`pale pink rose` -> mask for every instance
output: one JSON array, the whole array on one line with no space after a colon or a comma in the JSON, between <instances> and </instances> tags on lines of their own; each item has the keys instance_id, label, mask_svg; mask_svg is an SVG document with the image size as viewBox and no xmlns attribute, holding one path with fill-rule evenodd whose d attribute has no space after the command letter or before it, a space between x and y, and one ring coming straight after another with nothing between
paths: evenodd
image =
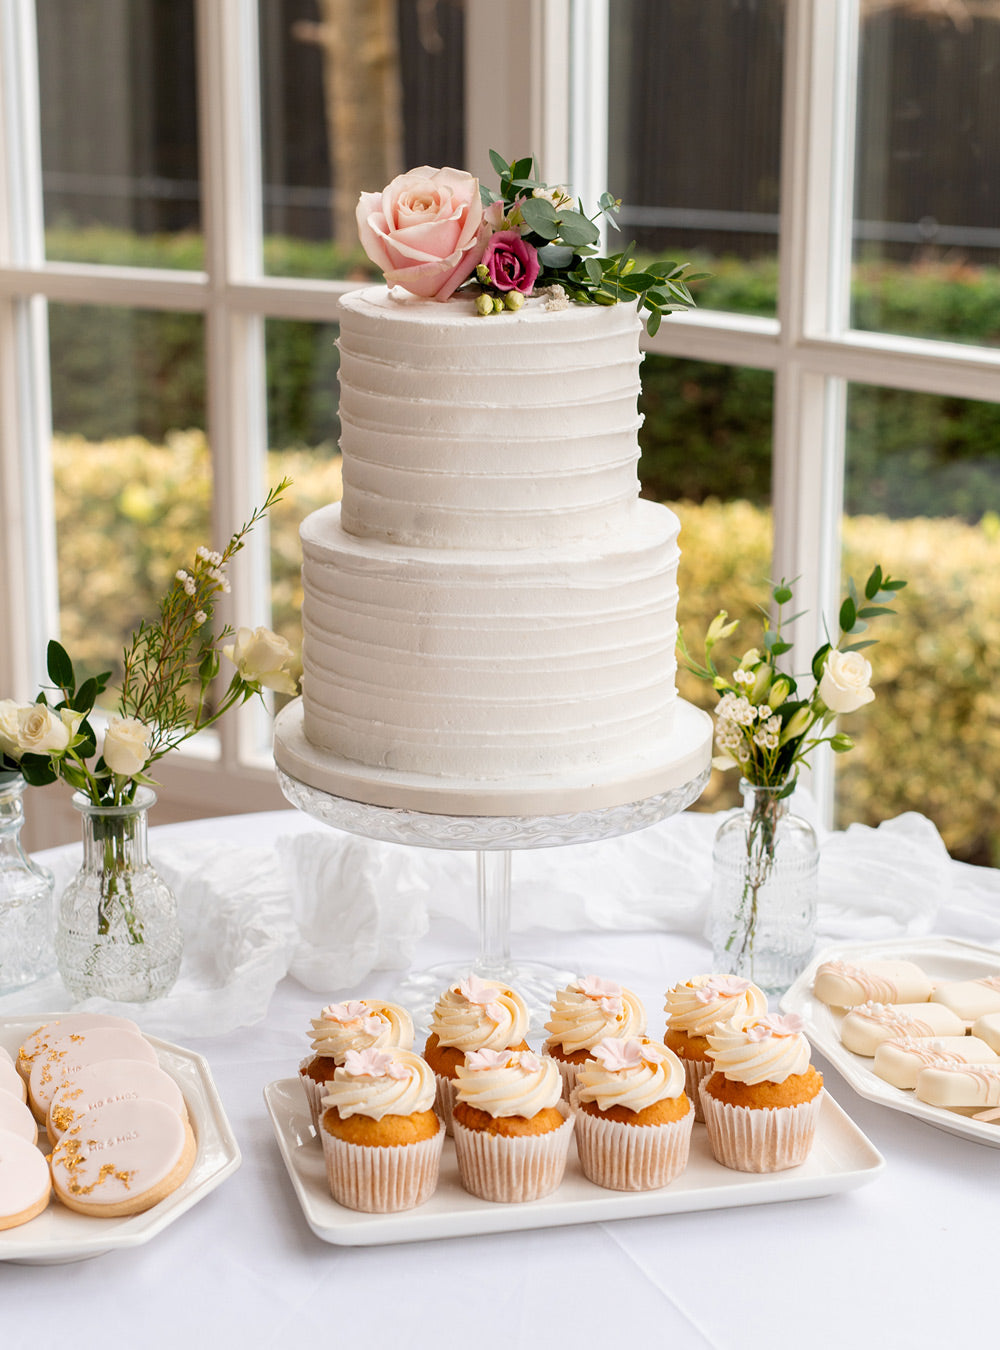
<instances>
[{"instance_id":1,"label":"pale pink rose","mask_svg":"<svg viewBox=\"0 0 1000 1350\"><path fill-rule=\"evenodd\" d=\"M369 258L382 270L389 285L397 285L423 298L445 301L471 275L480 260L491 230L484 218L477 179L464 171L423 166L396 177L381 193L362 193L356 210L360 239Z\"/></svg>"}]
</instances>

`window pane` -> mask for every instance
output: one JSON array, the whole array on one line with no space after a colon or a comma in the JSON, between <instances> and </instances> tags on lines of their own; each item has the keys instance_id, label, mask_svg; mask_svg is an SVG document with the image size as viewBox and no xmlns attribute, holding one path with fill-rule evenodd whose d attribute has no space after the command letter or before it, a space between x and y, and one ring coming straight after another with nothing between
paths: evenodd
<instances>
[{"instance_id":1,"label":"window pane","mask_svg":"<svg viewBox=\"0 0 1000 1350\"><path fill-rule=\"evenodd\" d=\"M706 628L721 607L743 620L729 650L743 651L759 638L753 621L757 606L768 601L773 537L770 507L773 376L768 372L646 355L642 367L642 455L639 468L643 496L668 503L681 520L678 621L694 656L699 656ZM716 773L695 809L714 810L738 804L737 777ZM708 684L680 669L677 684L682 698L711 711L717 700Z\"/></svg>"},{"instance_id":2,"label":"window pane","mask_svg":"<svg viewBox=\"0 0 1000 1350\"><path fill-rule=\"evenodd\" d=\"M204 430L203 325L199 315L51 304L49 316L54 427L53 460L62 641L84 674L118 668L123 645L140 620L153 617L177 567L210 539L211 463Z\"/></svg>"},{"instance_id":3,"label":"window pane","mask_svg":"<svg viewBox=\"0 0 1000 1350\"><path fill-rule=\"evenodd\" d=\"M953 855L969 862L994 865L1000 860L1000 814L996 794L996 767L1000 753L1000 483L1000 406L854 385L850 390L848 412L846 514L843 525L845 573L861 582L875 562L910 584L899 594L896 616L877 621L871 634L879 643L866 653L874 667L875 702L844 720L844 728L856 741L855 749L837 760L837 821L874 823L913 809L933 820Z\"/></svg>"},{"instance_id":4,"label":"window pane","mask_svg":"<svg viewBox=\"0 0 1000 1350\"><path fill-rule=\"evenodd\" d=\"M431 5L415 0L386 3L322 5L313 0L259 0L261 62L265 272L282 275L332 277L371 274L371 268L358 243L355 209L360 191L378 191L398 173L417 165L464 165L464 42L462 5L447 0Z\"/></svg>"},{"instance_id":5,"label":"window pane","mask_svg":"<svg viewBox=\"0 0 1000 1350\"><path fill-rule=\"evenodd\" d=\"M714 276L697 288L699 306L770 316L775 313L780 164L780 125L785 3L780 0L611 0L609 189L624 202L619 218L623 241L634 237L641 251L683 259L696 258Z\"/></svg>"},{"instance_id":6,"label":"window pane","mask_svg":"<svg viewBox=\"0 0 1000 1350\"><path fill-rule=\"evenodd\" d=\"M72 0L37 0L43 183L47 257L57 260L196 269L202 265L196 88L194 0Z\"/></svg>"},{"instance_id":7,"label":"window pane","mask_svg":"<svg viewBox=\"0 0 1000 1350\"><path fill-rule=\"evenodd\" d=\"M993 345L1000 341L1000 97L1000 10L995 6L958 6L945 17L928 6L900 6L867 13L862 5L858 116L855 213L853 325L862 329Z\"/></svg>"}]
</instances>

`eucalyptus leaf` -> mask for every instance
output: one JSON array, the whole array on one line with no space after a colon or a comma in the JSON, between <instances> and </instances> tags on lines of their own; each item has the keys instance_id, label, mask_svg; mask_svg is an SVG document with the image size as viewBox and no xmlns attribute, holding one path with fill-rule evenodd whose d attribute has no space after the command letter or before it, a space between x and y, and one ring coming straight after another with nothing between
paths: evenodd
<instances>
[{"instance_id":1,"label":"eucalyptus leaf","mask_svg":"<svg viewBox=\"0 0 1000 1350\"><path fill-rule=\"evenodd\" d=\"M511 167L497 151L490 149L489 156L492 166L497 174L505 178L511 172Z\"/></svg>"},{"instance_id":2,"label":"eucalyptus leaf","mask_svg":"<svg viewBox=\"0 0 1000 1350\"><path fill-rule=\"evenodd\" d=\"M586 244L598 242L600 236L600 232L595 224L581 213L573 211L559 212L559 237L567 244ZM531 199L537 201L543 201L546 199Z\"/></svg>"},{"instance_id":3,"label":"eucalyptus leaf","mask_svg":"<svg viewBox=\"0 0 1000 1350\"><path fill-rule=\"evenodd\" d=\"M543 267L553 269L564 269L569 267L575 255L574 251L571 247L560 244L548 243L537 248L538 260Z\"/></svg>"}]
</instances>

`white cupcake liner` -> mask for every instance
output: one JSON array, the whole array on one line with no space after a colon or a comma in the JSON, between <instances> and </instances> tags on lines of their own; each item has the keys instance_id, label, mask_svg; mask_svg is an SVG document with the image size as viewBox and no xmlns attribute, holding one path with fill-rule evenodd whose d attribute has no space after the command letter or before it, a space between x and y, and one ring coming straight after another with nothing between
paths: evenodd
<instances>
[{"instance_id":1,"label":"white cupcake liner","mask_svg":"<svg viewBox=\"0 0 1000 1350\"><path fill-rule=\"evenodd\" d=\"M452 1115L456 1097L456 1080L435 1073L435 1085L436 1083L434 1109L444 1123L447 1135L451 1136L453 1132Z\"/></svg>"},{"instance_id":2,"label":"white cupcake liner","mask_svg":"<svg viewBox=\"0 0 1000 1350\"><path fill-rule=\"evenodd\" d=\"M336 1138L323 1129L321 1135L328 1182L333 1200L349 1209L372 1213L389 1213L412 1209L428 1200L437 1185L445 1133L443 1122L439 1118L437 1131L433 1137L411 1144L380 1147L355 1144Z\"/></svg>"},{"instance_id":3,"label":"white cupcake liner","mask_svg":"<svg viewBox=\"0 0 1000 1350\"><path fill-rule=\"evenodd\" d=\"M714 1062L710 1060L687 1059L678 1055L685 1072L685 1090L694 1107L696 1121L704 1122L704 1116L701 1103L700 1090L701 1083L714 1072Z\"/></svg>"},{"instance_id":4,"label":"white cupcake liner","mask_svg":"<svg viewBox=\"0 0 1000 1350\"><path fill-rule=\"evenodd\" d=\"M811 1149L824 1093L822 1089L813 1099L796 1105L770 1108L751 1108L720 1101L707 1092L703 1083L701 1093L705 1124L714 1157L725 1167L745 1172L768 1173L795 1167L805 1161Z\"/></svg>"},{"instance_id":5,"label":"white cupcake liner","mask_svg":"<svg viewBox=\"0 0 1000 1350\"><path fill-rule=\"evenodd\" d=\"M299 1078L308 1104L313 1126L316 1133L320 1134L320 1120L323 1113L322 1099L326 1092L326 1083L317 1082L301 1071L307 1064L311 1063L314 1056L310 1056L300 1064ZM333 1075L333 1065L330 1072L330 1081Z\"/></svg>"},{"instance_id":6,"label":"white cupcake liner","mask_svg":"<svg viewBox=\"0 0 1000 1350\"><path fill-rule=\"evenodd\" d=\"M544 1057L551 1060L558 1068L562 1083L562 1097L568 1104L576 1082L577 1074L580 1066L561 1059L545 1051Z\"/></svg>"},{"instance_id":7,"label":"white cupcake liner","mask_svg":"<svg viewBox=\"0 0 1000 1350\"><path fill-rule=\"evenodd\" d=\"M456 1154L464 1188L478 1198L499 1203L519 1203L544 1197L557 1189L564 1175L570 1141L574 1130L574 1119L567 1104L561 1101L556 1106L564 1118L562 1126L545 1134L513 1137L505 1137L467 1128L456 1120L453 1125Z\"/></svg>"},{"instance_id":8,"label":"white cupcake liner","mask_svg":"<svg viewBox=\"0 0 1000 1350\"><path fill-rule=\"evenodd\" d=\"M578 1092L574 1092L571 1102L575 1115L575 1138L581 1166L588 1179L602 1188L619 1191L644 1191L662 1188L674 1180L687 1165L695 1113L692 1104L682 1118L675 1121L643 1126L626 1124L594 1116L580 1109Z\"/></svg>"}]
</instances>

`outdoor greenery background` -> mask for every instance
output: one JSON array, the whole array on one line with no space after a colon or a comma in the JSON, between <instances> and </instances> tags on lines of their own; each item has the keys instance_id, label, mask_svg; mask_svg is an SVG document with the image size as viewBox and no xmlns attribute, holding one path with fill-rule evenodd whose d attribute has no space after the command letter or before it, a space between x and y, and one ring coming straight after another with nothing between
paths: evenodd
<instances>
[{"instance_id":1,"label":"outdoor greenery background","mask_svg":"<svg viewBox=\"0 0 1000 1350\"><path fill-rule=\"evenodd\" d=\"M874 652L876 701L845 723L858 748L838 762L838 823L879 821L913 808L933 818L954 856L980 863L1000 863L1000 819L995 800L996 765L1000 762L1000 406L858 386L850 391L844 546L845 574L863 578L875 562L909 581L896 618L882 622ZM205 401L202 320L195 315L50 305L56 502L64 643L82 665L106 669L139 619L151 613L180 560L209 537L211 461L203 429ZM693 648L718 607L746 618L733 650L755 642L754 607L766 598L770 562L771 378L769 372L648 357L643 366L643 492L673 505L682 519L681 623ZM291 475L294 488L271 516L275 628L299 642L298 524L305 513L340 495L334 326L269 320L266 326L270 479ZM871 302L883 328L996 346L1000 337L1000 270L935 264L900 267L883 263L858 270L855 311ZM91 261L198 268L201 242L181 235L162 239L105 231L68 231L57 257L77 249ZM727 263L714 258L700 304L747 313L774 313L776 279L773 262ZM364 278L360 260L322 246L270 240L268 271ZM717 774L700 804L713 810L731 799L735 780ZM682 676L681 694L710 707L710 690ZM795 670L805 669L812 652L799 654Z\"/></svg>"}]
</instances>

